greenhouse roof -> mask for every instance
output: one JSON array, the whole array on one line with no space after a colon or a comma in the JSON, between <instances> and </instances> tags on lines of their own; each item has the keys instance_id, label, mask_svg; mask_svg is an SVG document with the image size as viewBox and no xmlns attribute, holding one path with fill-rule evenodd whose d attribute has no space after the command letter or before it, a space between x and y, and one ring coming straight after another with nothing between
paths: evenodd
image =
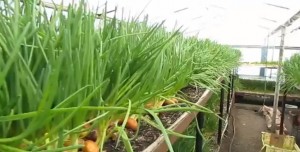
<instances>
[{"instance_id":1,"label":"greenhouse roof","mask_svg":"<svg viewBox=\"0 0 300 152\"><path fill-rule=\"evenodd\" d=\"M285 22L299 10L300 2L299 0L291 0L287 1L283 0L253 0L249 1L243 0L184 0L131 0L109 0L107 3L107 10L114 10L117 5L117 17L121 18L123 13L123 17L135 17L148 15L149 20L151 23L155 23L165 21L165 25L169 30L182 26L182 27L186 36L197 36L200 38L208 38L224 44L237 45L250 45L248 44L262 45L267 35L272 31ZM300 30L297 31L293 30L300 26L300 21L296 21L287 31L287 37L286 44L292 46L298 44L295 40L300 38ZM102 1L88 0L89 7L95 10L97 6L104 8L106 1ZM77 3L81 0L64 0L64 5L73 2ZM62 0L54 0L55 3L60 3ZM53 0L43 0L46 2L50 2ZM115 15L112 12L110 16ZM292 38L288 38L290 34Z\"/></svg>"}]
</instances>

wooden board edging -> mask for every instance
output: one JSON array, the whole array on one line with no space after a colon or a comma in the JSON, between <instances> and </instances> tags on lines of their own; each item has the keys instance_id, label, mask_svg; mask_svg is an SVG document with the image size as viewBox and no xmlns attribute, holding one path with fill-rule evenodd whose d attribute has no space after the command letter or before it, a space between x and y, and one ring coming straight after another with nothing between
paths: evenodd
<instances>
[{"instance_id":1,"label":"wooden board edging","mask_svg":"<svg viewBox=\"0 0 300 152\"><path fill-rule=\"evenodd\" d=\"M168 129L173 131L177 133L183 133L192 121L196 116L198 112L184 112ZM168 149L168 147L165 142L163 134L162 136L161 134L157 140L156 140L144 150L142 151L145 152L166 152ZM204 106L210 98L213 92L213 91L206 89L205 91L196 103L196 104ZM169 137L171 141L172 145L178 138L178 137L173 135L169 135Z\"/></svg>"}]
</instances>

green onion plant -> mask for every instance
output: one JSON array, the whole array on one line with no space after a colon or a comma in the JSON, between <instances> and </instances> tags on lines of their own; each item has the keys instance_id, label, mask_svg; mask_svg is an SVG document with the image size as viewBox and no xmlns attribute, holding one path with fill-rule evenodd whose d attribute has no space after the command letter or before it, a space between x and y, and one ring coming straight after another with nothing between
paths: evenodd
<instances>
[{"instance_id":1,"label":"green onion plant","mask_svg":"<svg viewBox=\"0 0 300 152\"><path fill-rule=\"evenodd\" d=\"M98 19L94 13L86 9L84 0L77 6L72 4L68 6L67 13L63 13L62 9L58 5L52 14L47 14L44 7L40 6L37 1L3 0L1 4L0 15L0 134L0 151L39 151L44 150L55 151L76 150L84 145L79 144L79 136L86 124L93 124L90 129L98 129L97 143L102 151L105 141L110 137L111 124L121 118L125 120L121 126L114 126L113 130L119 133L127 151L133 151L125 131L125 123L129 116L136 115L142 119L146 119L142 116L146 114L152 115L155 120L148 121L162 131L171 152L173 152L171 143L167 135L172 134L183 136L166 129L162 124L156 114L163 111L192 111L213 112L203 107L187 102L188 106L184 108L176 107L160 107L153 109L145 109L144 107L147 102L154 99L159 100L173 96L181 89L191 84L208 88L217 87L221 84L215 80L219 77L226 76L230 70L237 65L240 55L238 51L208 40L199 40L195 38L187 38L182 35L180 29L167 33L162 24L149 25L146 19L140 22L135 18L126 20L119 20L115 17L107 18L104 9L102 19ZM70 145L64 146L66 140L70 141Z\"/></svg>"},{"instance_id":2,"label":"green onion plant","mask_svg":"<svg viewBox=\"0 0 300 152\"><path fill-rule=\"evenodd\" d=\"M300 89L300 54L294 54L290 59L284 62L283 67L284 83L284 89L287 89L285 90L290 91L296 88L299 89Z\"/></svg>"}]
</instances>

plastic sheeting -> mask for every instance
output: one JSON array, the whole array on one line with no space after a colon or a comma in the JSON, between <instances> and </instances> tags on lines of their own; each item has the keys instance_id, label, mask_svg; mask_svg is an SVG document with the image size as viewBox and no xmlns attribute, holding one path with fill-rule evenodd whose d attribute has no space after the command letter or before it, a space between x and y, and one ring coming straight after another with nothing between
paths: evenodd
<instances>
[{"instance_id":1,"label":"plastic sheeting","mask_svg":"<svg viewBox=\"0 0 300 152\"><path fill-rule=\"evenodd\" d=\"M117 14L117 18L126 17L135 17L148 15L150 23L157 23L165 21L165 26L170 30L181 26L186 36L197 36L200 38L209 38L224 44L239 44L243 45L256 44L263 44L267 34L283 23L300 9L300 0L290 0L288 1L282 0L202 0L124 0L107 0L107 10L112 10L117 6L118 9ZM106 1L98 0L87 0L91 9L95 10L97 6L103 9L105 5ZM297 44L296 40L300 35L299 29L298 32L293 32L291 38L287 37L286 44ZM66 5L72 2L78 3L81 0L64 0L64 4ZM299 23L293 24L294 28L300 25ZM60 3L62 0L53 0L56 3ZM52 0L45 0L43 1L51 2ZM113 17L113 13L108 15Z\"/></svg>"}]
</instances>

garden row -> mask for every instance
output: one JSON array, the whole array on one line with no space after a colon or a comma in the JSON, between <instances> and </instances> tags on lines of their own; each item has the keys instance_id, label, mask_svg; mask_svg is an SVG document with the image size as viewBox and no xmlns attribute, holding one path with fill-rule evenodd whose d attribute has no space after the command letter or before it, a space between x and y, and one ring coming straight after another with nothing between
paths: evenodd
<instances>
[{"instance_id":1,"label":"garden row","mask_svg":"<svg viewBox=\"0 0 300 152\"><path fill-rule=\"evenodd\" d=\"M157 129L164 135L168 148L173 152L171 143L167 135L172 134L183 137L187 136L177 134L167 129L162 122L160 113L169 112L180 112L189 111L213 113L209 109L199 106L180 95L179 91L187 87L194 88L209 88L220 87L220 83L217 78L227 75L232 68L236 67L240 56L238 51L208 40L199 40L194 37L185 37L178 29L168 33L163 24L149 25L146 20L140 21L134 18L126 21L106 17L104 12L101 19L96 19L95 14L85 9L83 1L79 6L70 5L66 14L58 7L52 14L46 13L44 8L36 5L35 1L14 1L4 0L1 5L4 6L0 14L0 147L0 151L38 151L43 149L58 151L77 150L83 148L83 151L89 151L94 147L101 151L105 150L107 141L114 140L117 144L121 143L127 152L135 150L128 136L129 132L138 133L143 122Z\"/></svg>"}]
</instances>

